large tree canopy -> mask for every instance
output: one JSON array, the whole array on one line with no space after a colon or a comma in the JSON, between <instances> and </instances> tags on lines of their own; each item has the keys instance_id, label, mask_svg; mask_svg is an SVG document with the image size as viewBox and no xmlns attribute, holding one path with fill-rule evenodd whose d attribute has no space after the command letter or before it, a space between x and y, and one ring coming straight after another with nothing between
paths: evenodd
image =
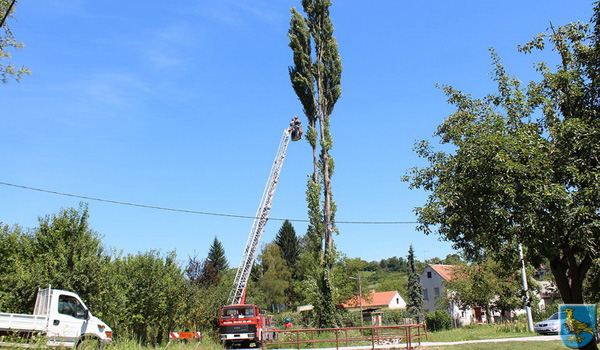
<instances>
[{"instance_id":1,"label":"large tree canopy","mask_svg":"<svg viewBox=\"0 0 600 350\"><path fill-rule=\"evenodd\" d=\"M583 303L583 282L598 256L600 237L600 95L599 91L600 53L599 2L594 7L593 27L579 23L569 24L538 36L520 49L526 52L544 48L546 38L560 55L560 63L553 71L545 64L539 65L543 80L524 89L518 80L508 76L497 55L493 52L494 78L498 85L498 92L478 100L449 86L443 87L449 101L457 110L441 124L434 135L439 137L446 151L434 150L427 141L418 142L416 152L430 163L427 167L411 169L406 178L412 188L421 188L431 192L426 204L416 209L421 230L429 234L435 230L445 239L449 240L472 257L481 256L484 251L508 251L519 243L526 247L530 262L548 259L564 303Z\"/></svg>"}]
</instances>

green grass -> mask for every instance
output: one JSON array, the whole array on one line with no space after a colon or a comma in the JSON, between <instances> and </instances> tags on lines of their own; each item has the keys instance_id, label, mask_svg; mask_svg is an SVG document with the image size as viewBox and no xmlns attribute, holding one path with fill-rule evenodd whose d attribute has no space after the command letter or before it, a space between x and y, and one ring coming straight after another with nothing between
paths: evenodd
<instances>
[{"instance_id":1,"label":"green grass","mask_svg":"<svg viewBox=\"0 0 600 350\"><path fill-rule=\"evenodd\" d=\"M198 345L197 341L192 340L186 341L173 341L168 345L167 350L222 350L226 349L218 342L216 342L211 338L202 339L202 343ZM151 345L143 345L132 339L120 339L113 342L113 343L103 348L103 350L144 350L153 349L160 350L165 349L166 344L153 346Z\"/></svg>"},{"instance_id":2,"label":"green grass","mask_svg":"<svg viewBox=\"0 0 600 350\"><path fill-rule=\"evenodd\" d=\"M531 332L529 332L519 324L504 324L502 325L479 325L467 326L460 328L445 331L433 332L428 332L428 341L435 342L450 342L470 340L495 339L502 338L510 338L536 336L538 334Z\"/></svg>"}]
</instances>

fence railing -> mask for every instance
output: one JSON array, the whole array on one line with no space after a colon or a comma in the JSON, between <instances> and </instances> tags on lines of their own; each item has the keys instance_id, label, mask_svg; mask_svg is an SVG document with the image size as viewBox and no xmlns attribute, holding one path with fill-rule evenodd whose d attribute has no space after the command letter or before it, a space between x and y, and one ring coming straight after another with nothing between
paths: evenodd
<instances>
[{"instance_id":1,"label":"fence railing","mask_svg":"<svg viewBox=\"0 0 600 350\"><path fill-rule=\"evenodd\" d=\"M341 347L358 346L365 346L374 349L381 347L389 348L393 347L397 348L402 347L408 349L412 349L415 344L420 344L423 337L427 338L427 330L425 324L412 324L408 325L381 326L363 327L355 327L320 329L298 329L274 330L274 340L263 342L262 348L267 349L277 347L295 349L331 347L338 349Z\"/></svg>"}]
</instances>

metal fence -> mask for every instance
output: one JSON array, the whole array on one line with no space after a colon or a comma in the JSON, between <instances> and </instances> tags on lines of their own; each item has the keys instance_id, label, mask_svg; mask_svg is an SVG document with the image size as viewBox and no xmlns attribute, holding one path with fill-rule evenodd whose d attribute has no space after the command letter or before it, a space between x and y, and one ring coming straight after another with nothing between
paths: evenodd
<instances>
[{"instance_id":1,"label":"metal fence","mask_svg":"<svg viewBox=\"0 0 600 350\"><path fill-rule=\"evenodd\" d=\"M262 349L283 348L297 349L314 348L334 347L338 350L340 347L359 346L371 347L371 349L382 348L400 348L413 349L416 344L420 344L424 336L427 340L427 330L425 324L412 324L408 325L334 328L326 329L298 329L278 330L274 331L275 340L263 342Z\"/></svg>"}]
</instances>

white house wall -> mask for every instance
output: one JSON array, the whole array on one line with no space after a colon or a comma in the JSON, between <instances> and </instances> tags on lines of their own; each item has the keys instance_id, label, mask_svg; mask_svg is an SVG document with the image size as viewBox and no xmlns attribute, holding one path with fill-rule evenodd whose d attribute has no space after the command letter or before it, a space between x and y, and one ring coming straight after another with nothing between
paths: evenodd
<instances>
[{"instance_id":1,"label":"white house wall","mask_svg":"<svg viewBox=\"0 0 600 350\"><path fill-rule=\"evenodd\" d=\"M406 307L406 303L399 293L396 292L396 293L390 301L388 305L388 308L393 309L405 309Z\"/></svg>"},{"instance_id":2,"label":"white house wall","mask_svg":"<svg viewBox=\"0 0 600 350\"><path fill-rule=\"evenodd\" d=\"M436 305L436 301L439 297L443 290L443 285L442 283L444 280L435 270L428 265L420 276L420 280L422 287L423 285L424 307L426 313L436 311L439 307ZM436 290L438 295L436 297Z\"/></svg>"}]
</instances>

